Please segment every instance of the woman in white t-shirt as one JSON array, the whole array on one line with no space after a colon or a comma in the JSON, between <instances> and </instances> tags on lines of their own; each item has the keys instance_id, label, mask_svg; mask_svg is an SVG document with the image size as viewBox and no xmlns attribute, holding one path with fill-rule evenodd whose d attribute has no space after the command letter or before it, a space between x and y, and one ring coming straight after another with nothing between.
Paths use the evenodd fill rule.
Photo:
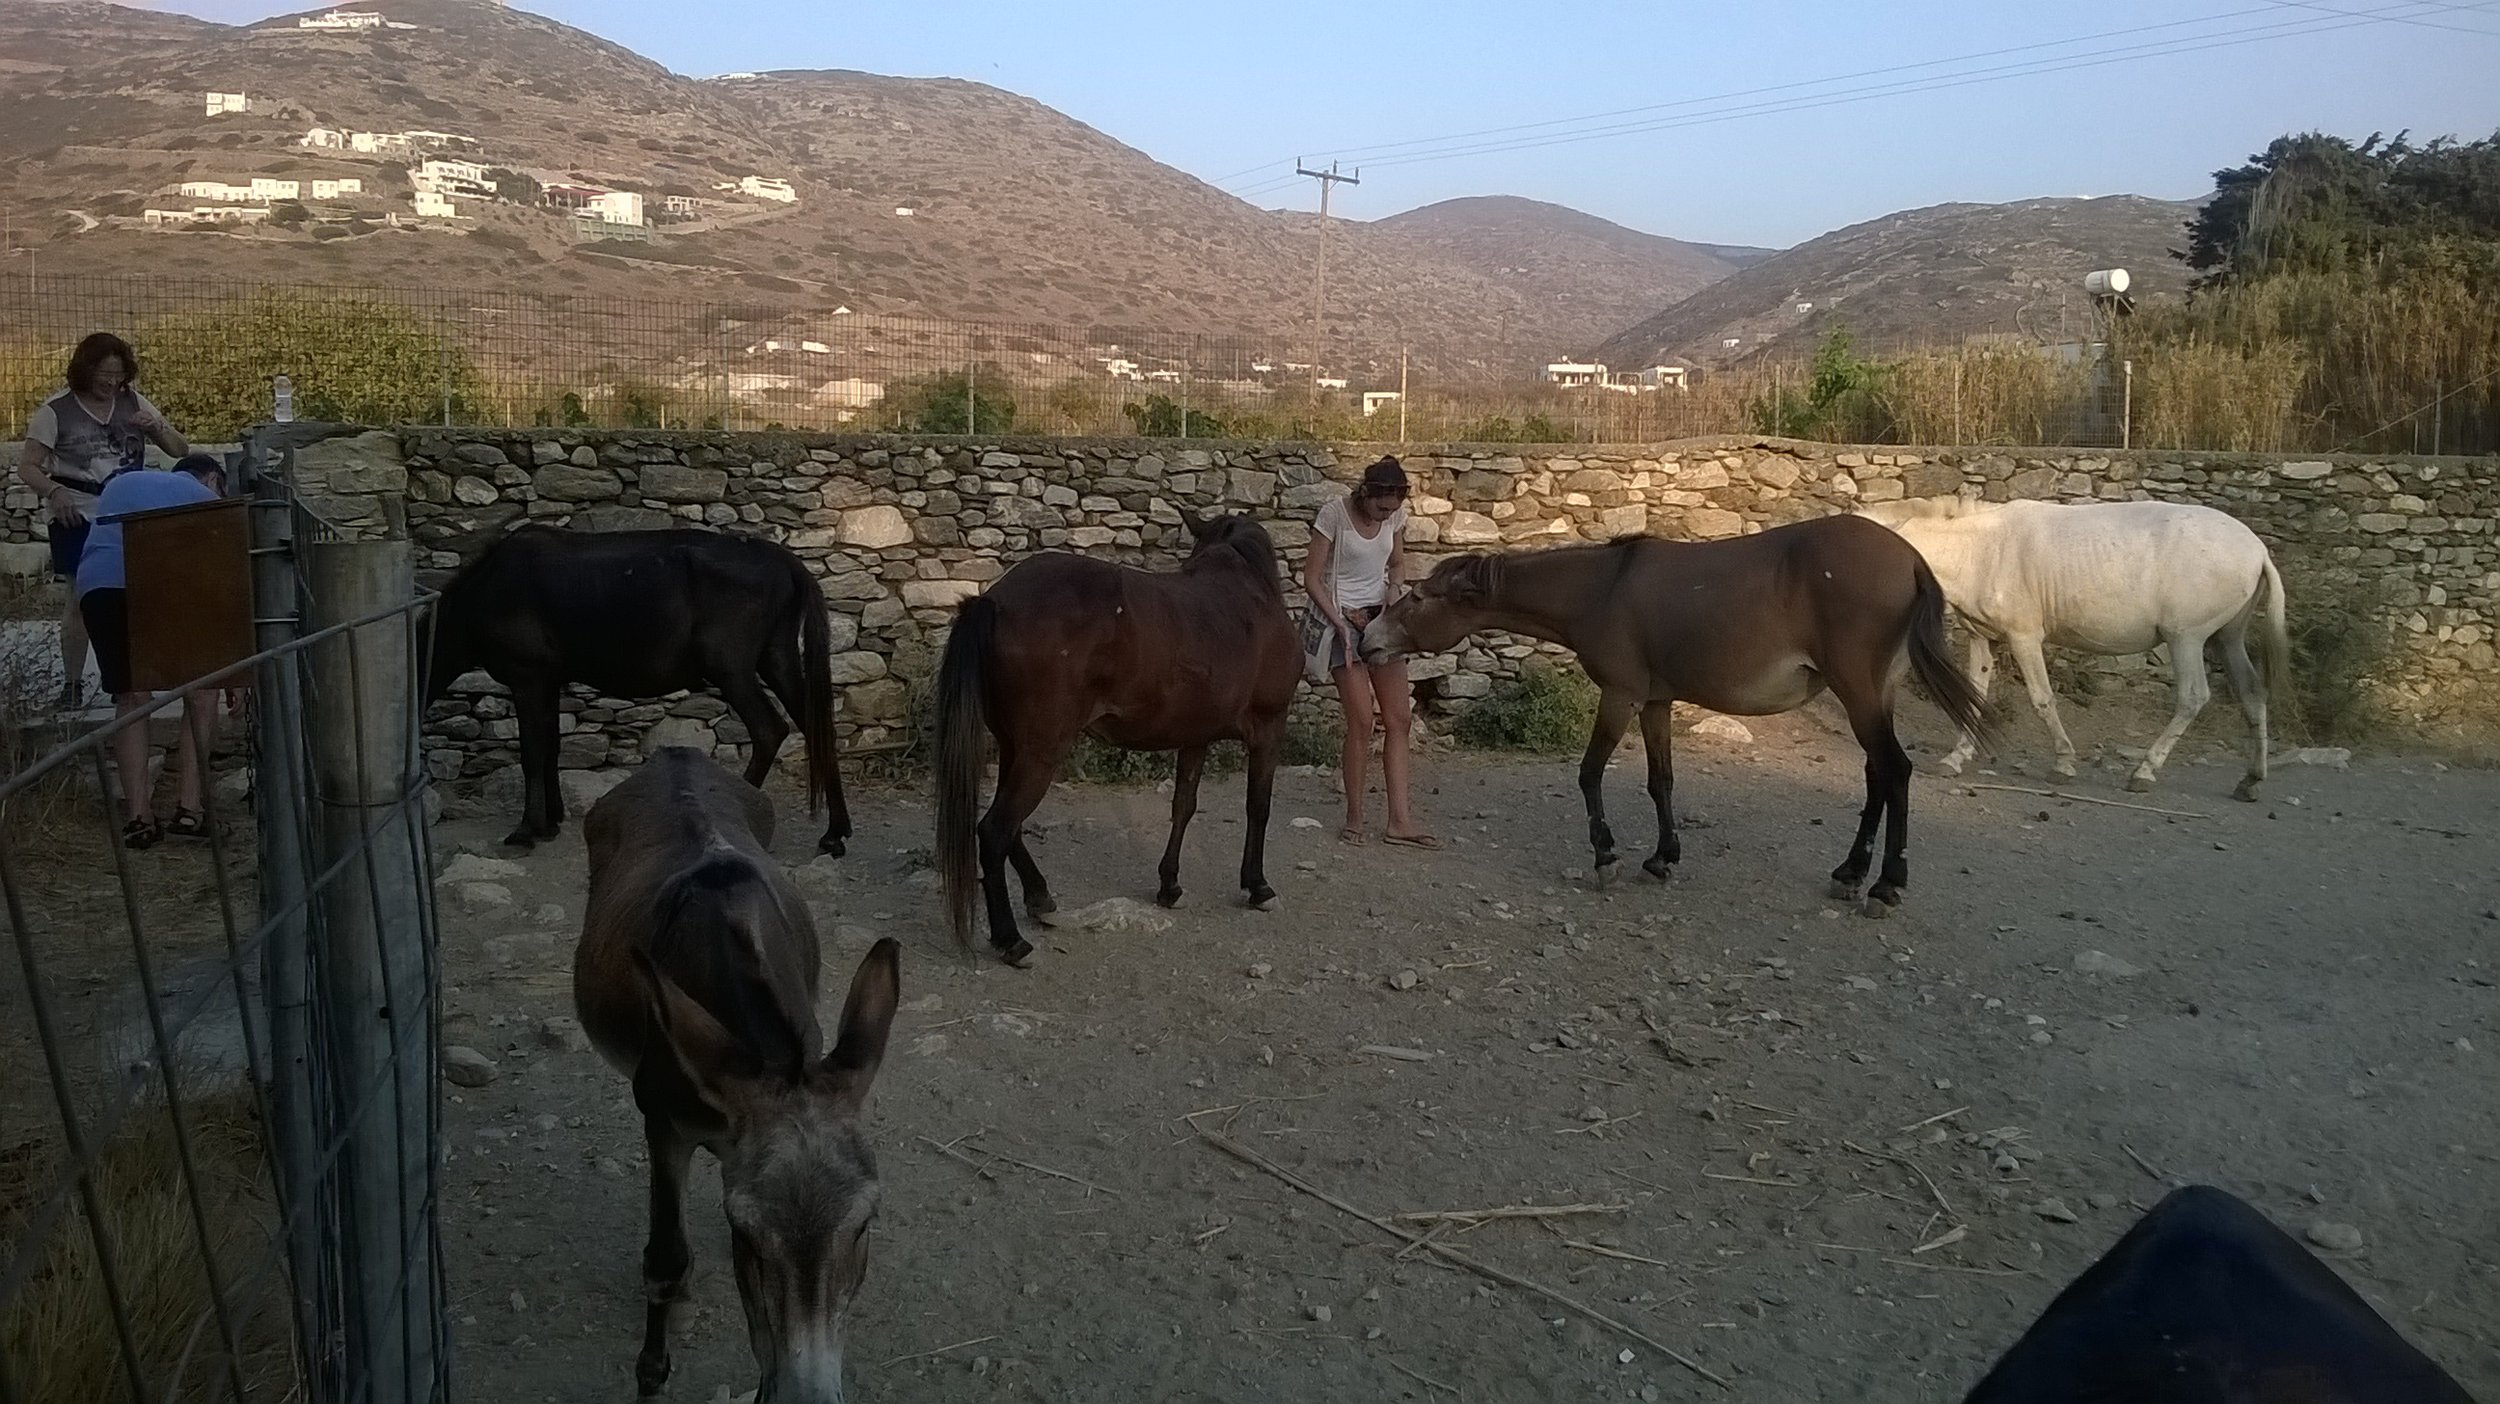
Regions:
<instances>
[{"instance_id":1,"label":"woman in white t-shirt","mask_svg":"<svg viewBox=\"0 0 2500 1404\"><path fill-rule=\"evenodd\" d=\"M1327 663L1346 718L1340 766L1347 814L1339 839L1352 845L1365 842L1366 761L1376 721L1383 733L1382 771L1388 811L1385 840L1392 844L1437 850L1441 841L1417 826L1411 813L1408 774L1413 699L1404 660L1366 664L1358 648L1362 629L1403 590L1405 503L1411 489L1407 476L1395 457L1385 457L1368 466L1355 490L1319 510L1305 563L1304 585L1315 609L1335 632Z\"/></svg>"},{"instance_id":2,"label":"woman in white t-shirt","mask_svg":"<svg viewBox=\"0 0 2500 1404\"><path fill-rule=\"evenodd\" d=\"M99 332L86 336L72 352L65 374L66 388L44 401L31 415L18 477L44 501L53 573L63 581L74 578L89 529L89 517L106 481L120 472L144 467L146 443L152 441L176 459L190 453L189 444L135 387L140 367L128 343L111 333ZM60 633L64 670L63 708L80 706L80 684L87 663L88 637L73 593Z\"/></svg>"}]
</instances>

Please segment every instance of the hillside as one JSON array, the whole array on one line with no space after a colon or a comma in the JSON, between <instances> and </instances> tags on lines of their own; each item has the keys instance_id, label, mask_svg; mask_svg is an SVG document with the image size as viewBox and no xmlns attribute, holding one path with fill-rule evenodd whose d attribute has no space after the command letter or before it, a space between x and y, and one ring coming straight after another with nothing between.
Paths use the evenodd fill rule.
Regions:
<instances>
[{"instance_id":1,"label":"hillside","mask_svg":"<svg viewBox=\"0 0 2500 1404\"><path fill-rule=\"evenodd\" d=\"M2080 280L2095 268L2128 268L2137 298L2173 296L2185 290L2187 271L2169 252L2184 245L2183 224L2197 206L2129 195L2091 199L2041 199L2002 204L1948 204L1897 213L1830 233L1743 269L1606 340L1597 358L1618 366L1671 362L1708 366L1763 356L1803 355L1835 324L1845 324L1861 343L1876 348L1994 333L2053 340L2089 325Z\"/></svg>"},{"instance_id":2,"label":"hillside","mask_svg":"<svg viewBox=\"0 0 2500 1404\"><path fill-rule=\"evenodd\" d=\"M486 0L376 0L392 28L304 30L291 15L242 28L93 3L0 0L0 187L14 239L49 269L204 278L458 287L483 293L556 289L584 298L781 301L905 317L1071 323L1241 337L1245 358L1306 358L1355 375L1393 364L1402 340L1424 361L1515 374L1733 266L1715 255L1548 206L1526 206L1587 258L1551 260L1528 276L1497 271L1532 259L1496 251L1523 236L1514 212L1489 221L1446 210L1373 225L1338 220L1330 229L1328 347L1310 354L1316 220L1253 207L1039 103L974 82L783 71L723 80L690 80L591 34ZM271 202L264 222L193 228L145 212L203 208L181 184L253 179L362 182L336 199ZM549 184L613 189L642 195L652 227L594 242L537 196ZM475 161L522 199L459 198L451 218L416 215L410 169L429 156ZM406 151L306 149L311 129L448 134ZM749 176L787 180L795 201L721 190ZM208 92L247 93L248 112L204 115Z\"/></svg>"},{"instance_id":3,"label":"hillside","mask_svg":"<svg viewBox=\"0 0 2500 1404\"><path fill-rule=\"evenodd\" d=\"M1564 206L1516 197L1488 196L1447 200L1370 223L1368 231L1430 253L1512 289L1552 317L1565 334L1551 349L1554 355L1580 354L1621 327L1627 309L1672 304L1731 274L1742 265L1710 247L1643 233Z\"/></svg>"}]
</instances>

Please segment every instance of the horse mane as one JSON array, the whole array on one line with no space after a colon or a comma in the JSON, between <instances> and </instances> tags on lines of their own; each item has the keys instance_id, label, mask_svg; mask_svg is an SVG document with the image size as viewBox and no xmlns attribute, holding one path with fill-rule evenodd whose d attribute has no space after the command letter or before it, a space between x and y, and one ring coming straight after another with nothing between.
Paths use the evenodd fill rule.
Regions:
<instances>
[{"instance_id":1,"label":"horse mane","mask_svg":"<svg viewBox=\"0 0 2500 1404\"><path fill-rule=\"evenodd\" d=\"M1250 567L1253 573L1281 598L1282 594L1281 565L1271 536L1246 514L1224 518L1221 532L1211 538L1197 543L1182 565L1184 573L1199 568L1203 558L1228 552Z\"/></svg>"},{"instance_id":2,"label":"horse mane","mask_svg":"<svg viewBox=\"0 0 2500 1404\"><path fill-rule=\"evenodd\" d=\"M791 1010L784 1008L763 968L755 962L760 953L754 941L736 938L743 929L742 915L758 892L769 902L771 895L753 861L735 852L715 851L667 882L660 895L660 918L653 928L647 952L654 965L720 1022L753 1065L748 1071L796 1079L803 1072L807 1054L804 1033Z\"/></svg>"}]
</instances>

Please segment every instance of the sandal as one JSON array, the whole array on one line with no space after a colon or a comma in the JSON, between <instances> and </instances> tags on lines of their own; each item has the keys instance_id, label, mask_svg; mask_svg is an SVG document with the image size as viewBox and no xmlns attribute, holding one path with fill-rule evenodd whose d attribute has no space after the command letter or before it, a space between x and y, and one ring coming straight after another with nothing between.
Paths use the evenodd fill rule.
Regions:
<instances>
[{"instance_id":1,"label":"sandal","mask_svg":"<svg viewBox=\"0 0 2500 1404\"><path fill-rule=\"evenodd\" d=\"M1408 835L1387 834L1383 840L1388 844L1426 850L1438 851L1444 847L1441 841L1433 835L1420 833Z\"/></svg>"},{"instance_id":2,"label":"sandal","mask_svg":"<svg viewBox=\"0 0 2500 1404\"><path fill-rule=\"evenodd\" d=\"M1361 828L1351 827L1340 828L1337 837L1337 841L1347 846L1363 846L1367 841L1365 832Z\"/></svg>"},{"instance_id":3,"label":"sandal","mask_svg":"<svg viewBox=\"0 0 2500 1404\"><path fill-rule=\"evenodd\" d=\"M177 808L175 816L164 827L164 832L177 837L206 837L210 833L206 813Z\"/></svg>"},{"instance_id":4,"label":"sandal","mask_svg":"<svg viewBox=\"0 0 2500 1404\"><path fill-rule=\"evenodd\" d=\"M134 851L150 848L162 839L162 831L154 817L131 819L124 826L121 836L125 848Z\"/></svg>"}]
</instances>

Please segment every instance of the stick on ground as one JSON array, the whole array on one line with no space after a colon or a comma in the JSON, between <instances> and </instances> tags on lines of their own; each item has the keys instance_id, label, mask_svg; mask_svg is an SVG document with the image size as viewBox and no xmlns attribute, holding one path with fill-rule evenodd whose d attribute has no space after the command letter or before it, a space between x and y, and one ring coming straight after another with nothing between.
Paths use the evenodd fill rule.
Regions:
<instances>
[{"instance_id":1,"label":"stick on ground","mask_svg":"<svg viewBox=\"0 0 2500 1404\"><path fill-rule=\"evenodd\" d=\"M1453 1221L1467 1224L1504 1219L1528 1218L1539 1219L1572 1216L1621 1213L1629 1211L1629 1204L1574 1204L1558 1206L1517 1205L1470 1211L1420 1211L1399 1213L1393 1216L1400 1223L1426 1224Z\"/></svg>"},{"instance_id":2,"label":"stick on ground","mask_svg":"<svg viewBox=\"0 0 2500 1404\"><path fill-rule=\"evenodd\" d=\"M2212 819L2212 815L2206 813L2176 810L2105 799L2049 789L1988 784L1973 784L1965 787L1970 790L2021 794L2123 809L2171 817L2198 819Z\"/></svg>"},{"instance_id":3,"label":"stick on ground","mask_svg":"<svg viewBox=\"0 0 2500 1404\"><path fill-rule=\"evenodd\" d=\"M1728 1380L1647 1334L1542 1284L1480 1261L1457 1249L1425 1242L1423 1236L1360 1209L1308 1183L1250 1149L1213 1132L1201 1130L1197 1134L1214 1147L1347 1214L1491 1280L1528 1291L1631 1338L1722 1388L1732 1388Z\"/></svg>"}]
</instances>

